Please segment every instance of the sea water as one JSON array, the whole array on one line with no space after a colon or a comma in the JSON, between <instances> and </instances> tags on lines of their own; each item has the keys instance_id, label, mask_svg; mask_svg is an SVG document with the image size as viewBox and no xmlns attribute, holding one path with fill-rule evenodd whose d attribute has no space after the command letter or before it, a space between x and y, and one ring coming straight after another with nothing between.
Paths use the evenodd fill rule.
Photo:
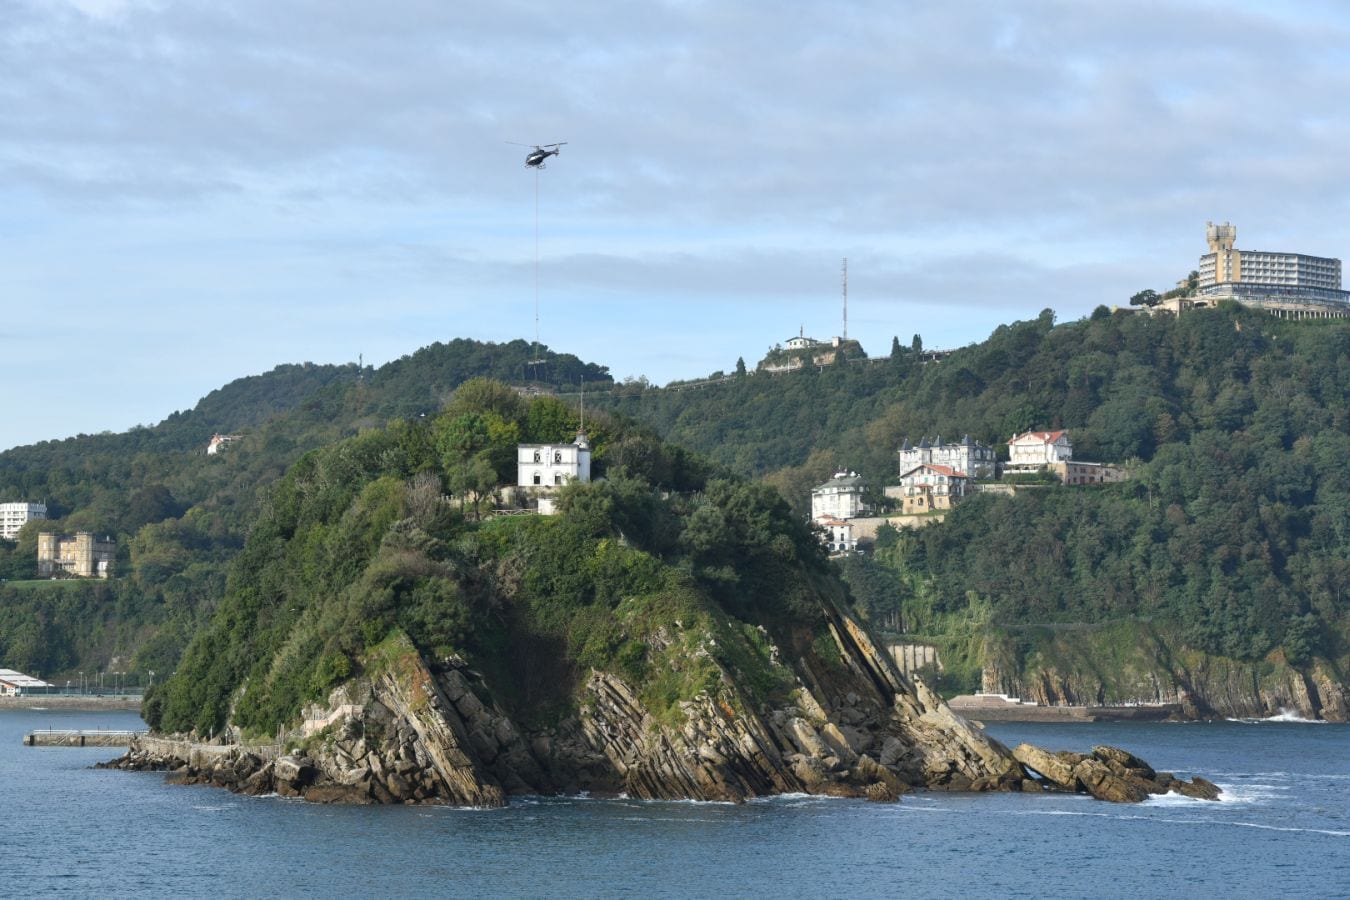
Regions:
<instances>
[{"instance_id":1,"label":"sea water","mask_svg":"<svg viewBox=\"0 0 1350 900\"><path fill-rule=\"evenodd\" d=\"M91 769L116 749L24 748L21 735L36 728L141 728L134 713L0 710L0 894L5 896L362 897L648 897L1325 897L1350 896L1350 726L1288 722L1160 724L990 724L989 733L1009 744L1026 740L1051 749L1086 750L1098 742L1123 746L1163 770L1209 778L1225 788L1223 801L1207 802L1169 795L1134 805L1105 804L1077 795L913 793L894 805L790 795L740 805L583 798L515 798L507 809L489 811L428 807L335 807L273 797L249 798L211 787L167 785L162 774Z\"/></svg>"}]
</instances>

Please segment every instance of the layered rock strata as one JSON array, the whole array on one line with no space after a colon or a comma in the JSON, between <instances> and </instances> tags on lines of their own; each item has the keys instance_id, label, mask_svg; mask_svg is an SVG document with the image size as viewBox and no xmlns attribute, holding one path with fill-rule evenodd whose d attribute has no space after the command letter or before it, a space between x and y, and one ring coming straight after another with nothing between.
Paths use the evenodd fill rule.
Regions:
<instances>
[{"instance_id":1,"label":"layered rock strata","mask_svg":"<svg viewBox=\"0 0 1350 900\"><path fill-rule=\"evenodd\" d=\"M589 793L643 798L734 801L791 791L892 801L913 787L966 791L1042 789L1017 755L959 716L920 681L908 682L851 617L835 612L827 624L843 667L803 655L790 666L797 684L787 701L756 708L730 671L721 669L721 686L656 715L633 685L613 673L592 671L583 682L577 712L551 726L522 729L497 700L485 678L456 656L430 666L406 638L396 639L362 674L332 692L325 703L304 710L303 723L278 744L195 744L189 736L153 736L137 741L113 766L130 769L165 769L180 783L208 783L251 794L275 793L320 802L371 803L435 803L480 807L503 806L511 795ZM1111 781L1096 769L1083 768L1072 783L1106 799L1136 799L1093 784Z\"/></svg>"},{"instance_id":2,"label":"layered rock strata","mask_svg":"<svg viewBox=\"0 0 1350 900\"><path fill-rule=\"evenodd\" d=\"M1125 750L1105 745L1094 746L1090 754L1063 751L1051 752L1024 742L1013 749L1013 756L1050 788L1091 794L1094 798L1115 802L1141 802L1150 796L1173 792L1196 799L1217 800L1222 792L1218 785L1196 776L1189 782L1177 778L1171 773L1158 773L1147 763Z\"/></svg>"}]
</instances>

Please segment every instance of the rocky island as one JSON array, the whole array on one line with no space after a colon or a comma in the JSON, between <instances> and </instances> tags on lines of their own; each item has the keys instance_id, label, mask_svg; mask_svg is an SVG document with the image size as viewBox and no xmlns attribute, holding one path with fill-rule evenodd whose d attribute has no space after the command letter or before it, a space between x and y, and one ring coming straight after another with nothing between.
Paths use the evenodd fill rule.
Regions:
<instances>
[{"instance_id":1,"label":"rocky island","mask_svg":"<svg viewBox=\"0 0 1350 900\"><path fill-rule=\"evenodd\" d=\"M1133 801L1167 790L1211 794L1207 781L1179 782L1123 751L1096 747L1090 756L1007 748L954 712L920 680L904 677L852 613L847 591L817 539L772 489L720 476L703 463L618 420L590 423L600 481L565 485L554 493L556 515L485 515L483 504L497 505L520 437L558 440L578 427L569 410L551 397L527 401L497 384L468 384L438 421L378 428L303 458L274 489L231 573L227 593L169 681L147 696L143 713L154 730L110 766L170 770L177 781L326 802L503 806L511 795L580 793L735 802L788 791L892 801L911 788L963 791L1081 790L1103 799Z\"/></svg>"}]
</instances>

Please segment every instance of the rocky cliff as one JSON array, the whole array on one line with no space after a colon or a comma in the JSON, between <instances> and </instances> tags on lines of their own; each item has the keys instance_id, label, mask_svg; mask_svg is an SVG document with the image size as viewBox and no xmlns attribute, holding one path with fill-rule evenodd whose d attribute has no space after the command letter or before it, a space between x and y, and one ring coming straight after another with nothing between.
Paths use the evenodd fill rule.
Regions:
<instances>
[{"instance_id":1,"label":"rocky cliff","mask_svg":"<svg viewBox=\"0 0 1350 900\"><path fill-rule=\"evenodd\" d=\"M455 656L430 665L401 634L379 647L366 672L331 692L326 703L310 707L281 745L227 744L204 756L187 736L178 741L156 738L133 747L119 764L128 768L172 768L181 782L209 782L253 793L275 792L319 801L372 802L436 802L475 806L499 806L512 794L593 793L655 799L741 800L791 791L892 800L914 785L963 790L1020 789L1027 776L1007 749L955 715L922 684L910 686L853 620L838 614L828 627L844 665L834 668L804 657L784 667L797 681L788 703L757 709L730 671L722 669L721 689L678 703L678 716L660 716L644 704L634 687L615 674L594 671L586 678L578 713L546 728L523 729L507 714L484 676Z\"/></svg>"},{"instance_id":2,"label":"rocky cliff","mask_svg":"<svg viewBox=\"0 0 1350 900\"><path fill-rule=\"evenodd\" d=\"M1109 629L1046 631L1032 637L997 635L986 641L982 677L984 691L1018 697L1045 705L1090 705L1179 704L1187 718L1262 718L1288 714L1302 718L1341 722L1350 720L1350 683L1333 663L1320 659L1300 668L1290 665L1278 650L1266 659L1255 663L1207 655L1176 644L1163 630L1141 622Z\"/></svg>"},{"instance_id":3,"label":"rocky cliff","mask_svg":"<svg viewBox=\"0 0 1350 900\"><path fill-rule=\"evenodd\" d=\"M1189 784L1157 773L1125 751L1096 747L1092 755L1045 751L1025 744L1011 751L956 714L921 682L908 682L854 620L836 612L828 626L845 666L835 674L804 656L792 667L798 681L789 703L753 710L747 695L728 679L723 689L679 704L678 720L659 718L620 676L595 671L586 679L580 711L548 728L523 729L504 711L483 675L455 656L429 665L404 635L393 636L377 649L365 673L332 691L324 704L314 704L281 743L194 743L189 736L155 736L135 742L114 768L171 770L176 782L212 784L240 792L302 797L313 802L374 803L437 803L483 807L503 806L511 795L581 793L642 798L735 801L789 791L893 801L913 787L965 791L1075 790L1116 802L1134 802L1169 790L1212 799L1218 789L1201 779Z\"/></svg>"}]
</instances>

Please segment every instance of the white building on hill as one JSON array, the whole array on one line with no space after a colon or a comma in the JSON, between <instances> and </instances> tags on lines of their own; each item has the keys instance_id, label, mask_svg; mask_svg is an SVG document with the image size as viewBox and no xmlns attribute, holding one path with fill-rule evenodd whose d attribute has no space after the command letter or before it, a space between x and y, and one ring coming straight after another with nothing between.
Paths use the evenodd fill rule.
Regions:
<instances>
[{"instance_id":1,"label":"white building on hill","mask_svg":"<svg viewBox=\"0 0 1350 900\"><path fill-rule=\"evenodd\" d=\"M860 516L869 511L865 498L866 485L861 476L854 472L838 472L832 479L812 489L811 516L813 521L820 522L827 518L844 520Z\"/></svg>"},{"instance_id":2,"label":"white building on hill","mask_svg":"<svg viewBox=\"0 0 1350 900\"><path fill-rule=\"evenodd\" d=\"M946 466L975 478L991 478L995 476L996 458L994 450L965 435L959 443L944 443L940 435L933 443L926 436L916 445L911 445L907 438L899 451L899 471L903 474L918 466L927 464Z\"/></svg>"},{"instance_id":3,"label":"white building on hill","mask_svg":"<svg viewBox=\"0 0 1350 900\"><path fill-rule=\"evenodd\" d=\"M1008 442L1009 458L1009 468L1033 468L1067 462L1072 459L1072 444L1067 431L1030 431L1014 437Z\"/></svg>"},{"instance_id":4,"label":"white building on hill","mask_svg":"<svg viewBox=\"0 0 1350 900\"><path fill-rule=\"evenodd\" d=\"M522 487L557 487L573 481L588 483L591 479L591 452L586 434L582 431L572 443L558 444L518 444L518 485Z\"/></svg>"},{"instance_id":5,"label":"white building on hill","mask_svg":"<svg viewBox=\"0 0 1350 900\"><path fill-rule=\"evenodd\" d=\"M18 531L29 521L47 519L47 509L45 504L39 503L15 502L0 503L0 538L12 541L17 539Z\"/></svg>"}]
</instances>

